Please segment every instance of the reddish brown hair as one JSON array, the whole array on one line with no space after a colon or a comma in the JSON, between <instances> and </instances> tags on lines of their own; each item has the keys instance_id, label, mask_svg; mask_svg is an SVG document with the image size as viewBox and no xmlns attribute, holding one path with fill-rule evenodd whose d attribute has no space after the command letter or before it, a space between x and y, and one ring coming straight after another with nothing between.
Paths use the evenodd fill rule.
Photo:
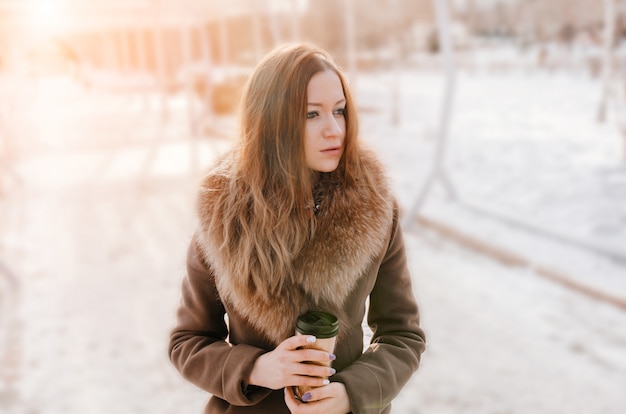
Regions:
<instances>
[{"instance_id":1,"label":"reddish brown hair","mask_svg":"<svg viewBox=\"0 0 626 414\"><path fill-rule=\"evenodd\" d=\"M339 185L356 185L356 177L365 177L357 149L358 126L355 106L345 78L333 60L325 51L307 43L299 43L280 47L272 51L259 63L247 82L240 107L241 139L237 152L236 179L231 182L228 190L216 195L216 204L224 223L214 223L222 228L224 237L221 248L229 250L227 254L241 259L241 273L250 275L250 289L259 283L270 283L270 290L279 288L290 273L293 260L314 232L315 220L311 211L316 174L306 167L304 145L307 105L307 88L310 80L317 73L328 70L338 74L346 101L345 112L346 131L342 158L337 169L327 177Z\"/></svg>"}]
</instances>

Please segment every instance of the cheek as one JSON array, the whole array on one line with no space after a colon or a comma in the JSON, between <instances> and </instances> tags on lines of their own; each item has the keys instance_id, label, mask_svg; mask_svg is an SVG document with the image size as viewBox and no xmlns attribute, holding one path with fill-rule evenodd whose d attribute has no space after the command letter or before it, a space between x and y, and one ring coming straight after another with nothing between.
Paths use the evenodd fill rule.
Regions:
<instances>
[{"instance_id":1,"label":"cheek","mask_svg":"<svg viewBox=\"0 0 626 414\"><path fill-rule=\"evenodd\" d=\"M320 133L320 127L319 122L314 122L314 120L313 120L306 122L305 131L305 135L309 142L313 142Z\"/></svg>"},{"instance_id":2,"label":"cheek","mask_svg":"<svg viewBox=\"0 0 626 414\"><path fill-rule=\"evenodd\" d=\"M321 135L321 131L319 123L313 122L308 122L305 128L305 146L313 146L318 140Z\"/></svg>"},{"instance_id":3,"label":"cheek","mask_svg":"<svg viewBox=\"0 0 626 414\"><path fill-rule=\"evenodd\" d=\"M304 132L304 146L305 156L308 160L308 158L312 152L312 148L314 144L315 140L314 138L314 134L310 125L311 124L307 124L307 125Z\"/></svg>"}]
</instances>

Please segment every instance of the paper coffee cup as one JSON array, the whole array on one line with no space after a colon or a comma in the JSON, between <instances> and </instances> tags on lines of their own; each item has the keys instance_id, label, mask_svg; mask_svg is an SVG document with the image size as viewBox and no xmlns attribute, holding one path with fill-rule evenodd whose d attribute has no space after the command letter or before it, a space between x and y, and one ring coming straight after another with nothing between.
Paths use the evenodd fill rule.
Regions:
<instances>
[{"instance_id":1,"label":"paper coffee cup","mask_svg":"<svg viewBox=\"0 0 626 414\"><path fill-rule=\"evenodd\" d=\"M339 329L339 323L337 317L329 313L321 311L310 311L305 314L300 316L296 323L296 334L303 335L311 335L316 337L316 342L310 344L302 347L302 349L317 349L333 354ZM294 394L300 401L303 394L315 387L307 386L294 387ZM331 363L330 361L327 363L318 363L316 364L330 367Z\"/></svg>"}]
</instances>

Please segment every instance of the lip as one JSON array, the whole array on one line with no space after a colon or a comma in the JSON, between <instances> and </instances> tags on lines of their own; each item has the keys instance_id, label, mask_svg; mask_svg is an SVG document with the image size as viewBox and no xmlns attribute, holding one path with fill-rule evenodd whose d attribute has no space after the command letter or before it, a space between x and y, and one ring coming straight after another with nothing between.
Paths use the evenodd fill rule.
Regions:
<instances>
[{"instance_id":1,"label":"lip","mask_svg":"<svg viewBox=\"0 0 626 414\"><path fill-rule=\"evenodd\" d=\"M341 152L342 147L340 146L332 146L334 147L329 147L322 150L320 152L324 154L331 155L337 154L337 153Z\"/></svg>"}]
</instances>

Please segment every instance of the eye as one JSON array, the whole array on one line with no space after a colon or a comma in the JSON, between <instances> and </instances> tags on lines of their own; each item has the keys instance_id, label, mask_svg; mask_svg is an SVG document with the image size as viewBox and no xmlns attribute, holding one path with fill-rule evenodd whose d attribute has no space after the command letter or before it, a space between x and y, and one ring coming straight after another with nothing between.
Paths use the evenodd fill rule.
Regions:
<instances>
[{"instance_id":1,"label":"eye","mask_svg":"<svg viewBox=\"0 0 626 414\"><path fill-rule=\"evenodd\" d=\"M346 112L345 106L344 108L339 108L334 111L335 116L336 115L345 116Z\"/></svg>"},{"instance_id":2,"label":"eye","mask_svg":"<svg viewBox=\"0 0 626 414\"><path fill-rule=\"evenodd\" d=\"M315 116L319 116L319 113L316 111L309 111L311 112L307 112L307 119L311 119L317 117Z\"/></svg>"}]
</instances>

